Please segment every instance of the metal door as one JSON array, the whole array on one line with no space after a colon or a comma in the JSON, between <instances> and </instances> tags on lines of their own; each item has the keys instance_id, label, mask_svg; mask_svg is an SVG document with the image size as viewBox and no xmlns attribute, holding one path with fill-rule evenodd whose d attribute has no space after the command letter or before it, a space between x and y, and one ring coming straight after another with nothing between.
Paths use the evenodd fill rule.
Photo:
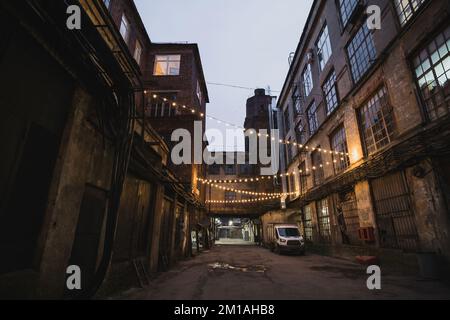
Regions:
<instances>
[{"instance_id":1,"label":"metal door","mask_svg":"<svg viewBox=\"0 0 450 320\"><path fill-rule=\"evenodd\" d=\"M406 251L418 251L418 235L415 223L414 214L411 206L410 195L403 172L398 172L372 181L371 183L379 235L380 239L380 246L387 248L391 248L402 249Z\"/></svg>"}]
</instances>

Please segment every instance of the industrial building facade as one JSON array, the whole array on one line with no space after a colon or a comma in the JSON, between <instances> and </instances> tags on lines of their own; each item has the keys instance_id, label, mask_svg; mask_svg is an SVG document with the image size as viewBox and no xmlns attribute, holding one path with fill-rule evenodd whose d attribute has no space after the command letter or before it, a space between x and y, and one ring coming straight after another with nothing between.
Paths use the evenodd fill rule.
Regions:
<instances>
[{"instance_id":1,"label":"industrial building facade","mask_svg":"<svg viewBox=\"0 0 450 320\"><path fill-rule=\"evenodd\" d=\"M450 7L448 1L385 1L359 1L355 0L319 1L314 2L283 88L278 105L285 143L285 163L284 193L295 192L284 200L292 219L301 225L307 240L332 254L352 255L356 252L368 254L395 252L400 260L409 253L433 253L449 262L450 256L450 214L449 127L450 87ZM370 28L366 10L369 5L377 5L381 10L381 30Z\"/></svg>"},{"instance_id":2,"label":"industrial building facade","mask_svg":"<svg viewBox=\"0 0 450 320\"><path fill-rule=\"evenodd\" d=\"M191 105L205 109L208 97L197 46L193 44L175 45L169 54L149 39L133 0L45 1L3 1L0 8L2 35L0 48L1 80L2 86L0 94L2 155L0 213L0 296L11 298L87 298L96 294L105 295L134 286L146 285L154 272L166 270L178 260L193 255L200 246L197 241L208 229L204 199L204 190L198 189L196 177L204 176L204 168L184 167L184 175L175 172L170 160L170 147L166 132L154 125L150 110L156 105L149 93L175 91ZM82 290L75 294L66 289L67 268L70 264L80 266L83 272ZM68 5L80 7L82 26L80 30L71 30L66 26ZM180 111L176 121L190 127L194 117ZM158 113L158 120L165 119L170 114ZM168 86L168 77L173 81L172 87ZM200 95L203 101L193 103ZM177 56L178 61L167 61Z\"/></svg>"}]
</instances>

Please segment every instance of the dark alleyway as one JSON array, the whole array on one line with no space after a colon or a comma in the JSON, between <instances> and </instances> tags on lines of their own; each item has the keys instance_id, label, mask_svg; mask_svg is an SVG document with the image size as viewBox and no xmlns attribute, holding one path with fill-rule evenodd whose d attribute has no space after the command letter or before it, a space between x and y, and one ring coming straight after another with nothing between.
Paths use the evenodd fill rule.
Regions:
<instances>
[{"instance_id":1,"label":"dark alleyway","mask_svg":"<svg viewBox=\"0 0 450 320\"><path fill-rule=\"evenodd\" d=\"M278 256L263 248L250 246L217 246L212 250L201 255L194 259L180 263L177 267L170 272L160 275L147 289L134 289L114 298L125 299L198 300L225 300L310 299L435 299L450 298L450 289L444 285L433 281L425 281L415 278L396 275L382 275L382 291L369 291L366 286L367 277L363 268L356 264L347 261L315 255L299 256Z\"/></svg>"}]
</instances>

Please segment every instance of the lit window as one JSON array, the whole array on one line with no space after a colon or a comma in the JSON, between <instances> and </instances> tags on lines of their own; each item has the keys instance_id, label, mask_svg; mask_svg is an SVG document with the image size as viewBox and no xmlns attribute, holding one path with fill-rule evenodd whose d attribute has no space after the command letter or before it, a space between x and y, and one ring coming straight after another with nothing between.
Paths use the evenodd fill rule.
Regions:
<instances>
[{"instance_id":1,"label":"lit window","mask_svg":"<svg viewBox=\"0 0 450 320\"><path fill-rule=\"evenodd\" d=\"M138 64L140 64L142 52L142 47L139 41L136 41L136 45L134 53L134 58Z\"/></svg>"},{"instance_id":2,"label":"lit window","mask_svg":"<svg viewBox=\"0 0 450 320\"><path fill-rule=\"evenodd\" d=\"M360 80L363 75L367 72L370 67L374 62L376 57L376 51L372 34L368 28L367 23L363 23L363 24L351 41L347 48L348 57L350 62L353 79L356 82Z\"/></svg>"},{"instance_id":3,"label":"lit window","mask_svg":"<svg viewBox=\"0 0 450 320\"><path fill-rule=\"evenodd\" d=\"M324 179L324 173L322 161L322 156L320 152L316 151L314 151L311 155L312 164L313 166L312 170L313 174L313 186L317 186L321 185Z\"/></svg>"},{"instance_id":4,"label":"lit window","mask_svg":"<svg viewBox=\"0 0 450 320\"><path fill-rule=\"evenodd\" d=\"M309 95L311 92L313 87L313 83L312 74L311 64L308 63L303 72L302 76L304 91L305 97L309 96Z\"/></svg>"},{"instance_id":5,"label":"lit window","mask_svg":"<svg viewBox=\"0 0 450 320\"><path fill-rule=\"evenodd\" d=\"M339 154L334 153L332 157L333 157L333 161L335 172L336 174L341 172L348 168L350 164L349 159L347 155L348 151L345 129L344 126L340 126L331 136L330 141L331 139L331 146L332 150L339 153ZM344 155L341 154L344 153Z\"/></svg>"},{"instance_id":6,"label":"lit window","mask_svg":"<svg viewBox=\"0 0 450 320\"><path fill-rule=\"evenodd\" d=\"M122 15L121 23L120 28L120 32L122 36L126 43L128 41L129 35L129 24L128 20L125 15Z\"/></svg>"},{"instance_id":7,"label":"lit window","mask_svg":"<svg viewBox=\"0 0 450 320\"><path fill-rule=\"evenodd\" d=\"M394 138L396 129L393 114L393 109L388 102L388 99L386 90L383 86L363 107L359 108L359 113L364 143L366 153L370 155L374 153L391 142Z\"/></svg>"},{"instance_id":8,"label":"lit window","mask_svg":"<svg viewBox=\"0 0 450 320\"><path fill-rule=\"evenodd\" d=\"M339 2L341 17L343 25L346 26L351 16L357 5L359 0L339 0Z\"/></svg>"},{"instance_id":9,"label":"lit window","mask_svg":"<svg viewBox=\"0 0 450 320\"><path fill-rule=\"evenodd\" d=\"M326 108L327 115L330 115L337 107L339 103L339 100L337 92L336 81L336 76L334 71L333 71L326 80L323 87L323 91L325 96Z\"/></svg>"},{"instance_id":10,"label":"lit window","mask_svg":"<svg viewBox=\"0 0 450 320\"><path fill-rule=\"evenodd\" d=\"M318 117L318 110L317 106L315 102L313 102L311 106L308 108L307 113L309 128L311 137L317 131L319 126Z\"/></svg>"},{"instance_id":11,"label":"lit window","mask_svg":"<svg viewBox=\"0 0 450 320\"><path fill-rule=\"evenodd\" d=\"M313 237L313 230L312 213L311 206L305 206L303 210L303 220L304 232L304 236L306 241L311 241L313 240L312 235Z\"/></svg>"},{"instance_id":12,"label":"lit window","mask_svg":"<svg viewBox=\"0 0 450 320\"><path fill-rule=\"evenodd\" d=\"M316 45L317 47L318 56L320 69L322 71L327 63L332 54L332 51L330 39L328 30L327 25L325 25L319 36L319 38Z\"/></svg>"},{"instance_id":13,"label":"lit window","mask_svg":"<svg viewBox=\"0 0 450 320\"><path fill-rule=\"evenodd\" d=\"M395 6L402 26L406 24L413 16L421 6L422 4L426 2L426 0L395 0Z\"/></svg>"},{"instance_id":14,"label":"lit window","mask_svg":"<svg viewBox=\"0 0 450 320\"><path fill-rule=\"evenodd\" d=\"M434 120L443 116L449 113L450 101L450 26L444 32L440 34L425 48L421 52L413 61L417 81L429 120Z\"/></svg>"},{"instance_id":15,"label":"lit window","mask_svg":"<svg viewBox=\"0 0 450 320\"><path fill-rule=\"evenodd\" d=\"M320 237L323 242L330 242L331 238L330 217L327 198L317 202L317 213L318 219L319 233Z\"/></svg>"},{"instance_id":16,"label":"lit window","mask_svg":"<svg viewBox=\"0 0 450 320\"><path fill-rule=\"evenodd\" d=\"M154 74L156 76L177 76L180 74L180 70L181 56L179 55L158 55L155 57L155 61Z\"/></svg>"}]
</instances>

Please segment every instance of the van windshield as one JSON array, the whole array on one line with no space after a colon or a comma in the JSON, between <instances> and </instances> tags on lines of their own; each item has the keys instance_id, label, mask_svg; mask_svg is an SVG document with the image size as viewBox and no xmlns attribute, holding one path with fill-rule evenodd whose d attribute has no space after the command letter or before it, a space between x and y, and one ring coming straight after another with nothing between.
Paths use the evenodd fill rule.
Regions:
<instances>
[{"instance_id":1,"label":"van windshield","mask_svg":"<svg viewBox=\"0 0 450 320\"><path fill-rule=\"evenodd\" d=\"M300 234L297 228L277 228L279 235L279 236L284 237L299 237L300 235Z\"/></svg>"}]
</instances>

